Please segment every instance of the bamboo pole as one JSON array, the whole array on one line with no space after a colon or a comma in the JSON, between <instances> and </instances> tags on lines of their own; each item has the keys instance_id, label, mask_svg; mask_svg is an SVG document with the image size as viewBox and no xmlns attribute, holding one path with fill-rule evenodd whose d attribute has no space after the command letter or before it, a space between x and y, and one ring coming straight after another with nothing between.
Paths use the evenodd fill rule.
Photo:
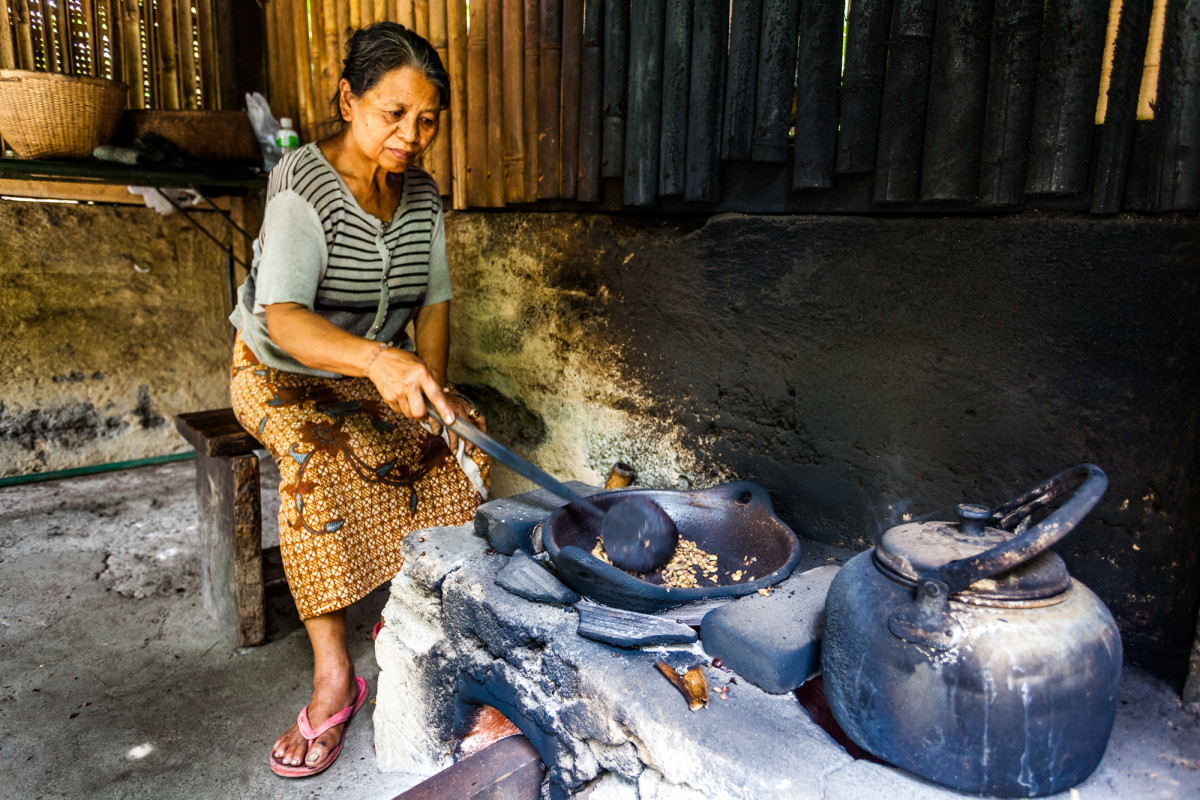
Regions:
<instances>
[{"instance_id":1,"label":"bamboo pole","mask_svg":"<svg viewBox=\"0 0 1200 800\"><path fill-rule=\"evenodd\" d=\"M720 141L722 126L720 110L723 106L724 72L724 59L729 20L728 5L724 0L697 0L693 12L692 44L687 126L685 200L711 202L720 200Z\"/></svg>"},{"instance_id":2,"label":"bamboo pole","mask_svg":"<svg viewBox=\"0 0 1200 800\"><path fill-rule=\"evenodd\" d=\"M79 0L81 22L86 45L84 49L87 65L86 72L88 76L94 77L98 75L98 59L96 13L94 0Z\"/></svg>"},{"instance_id":3,"label":"bamboo pole","mask_svg":"<svg viewBox=\"0 0 1200 800\"><path fill-rule=\"evenodd\" d=\"M0 0L0 69L13 69L17 67L16 52L14 48L14 40L11 31L12 27L7 0Z\"/></svg>"},{"instance_id":4,"label":"bamboo pole","mask_svg":"<svg viewBox=\"0 0 1200 800\"><path fill-rule=\"evenodd\" d=\"M160 80L158 88L158 107L168 109L181 109L180 80L178 67L175 6L170 1L155 5L155 39L157 47L157 57L154 62L156 75Z\"/></svg>"},{"instance_id":5,"label":"bamboo pole","mask_svg":"<svg viewBox=\"0 0 1200 800\"><path fill-rule=\"evenodd\" d=\"M20 68L30 70L35 69L36 65L33 46L33 35L30 17L29 0L14 0L13 15L13 21L15 36L15 49L16 65Z\"/></svg>"},{"instance_id":6,"label":"bamboo pole","mask_svg":"<svg viewBox=\"0 0 1200 800\"><path fill-rule=\"evenodd\" d=\"M603 0L584 0L584 15L581 48L581 94L579 106L579 129L577 199L586 202L593 202L600 199L600 168L601 124L603 81Z\"/></svg>"},{"instance_id":7,"label":"bamboo pole","mask_svg":"<svg viewBox=\"0 0 1200 800\"><path fill-rule=\"evenodd\" d=\"M554 198L559 195L560 113L562 38L562 0L541 0L541 14L538 113L539 117L538 186L537 198Z\"/></svg>"},{"instance_id":8,"label":"bamboo pole","mask_svg":"<svg viewBox=\"0 0 1200 800\"><path fill-rule=\"evenodd\" d=\"M1163 211L1192 211L1200 209L1200 35L1200 0L1174 0L1168 6L1165 21L1159 79L1158 105L1155 110L1157 132L1151 187L1157 191L1150 197L1157 209Z\"/></svg>"},{"instance_id":9,"label":"bamboo pole","mask_svg":"<svg viewBox=\"0 0 1200 800\"><path fill-rule=\"evenodd\" d=\"M196 0L197 14L197 26L199 46L201 92L203 99L203 107L211 110L220 109L218 74L218 66L213 6L211 0Z\"/></svg>"},{"instance_id":10,"label":"bamboo pole","mask_svg":"<svg viewBox=\"0 0 1200 800\"><path fill-rule=\"evenodd\" d=\"M95 44L95 57L97 61L97 76L118 80L122 80L117 71L119 63L117 28L115 20L116 0L98 0L96 25L97 37Z\"/></svg>"},{"instance_id":11,"label":"bamboo pole","mask_svg":"<svg viewBox=\"0 0 1200 800\"><path fill-rule=\"evenodd\" d=\"M540 0L524 0L524 68L523 123L525 162L524 199L531 202L537 199L538 171L538 106L540 75Z\"/></svg>"},{"instance_id":12,"label":"bamboo pole","mask_svg":"<svg viewBox=\"0 0 1200 800\"><path fill-rule=\"evenodd\" d=\"M141 17L137 0L120 0L119 9L119 32L123 81L129 86L128 101L128 108L141 109L146 107L145 72L143 61L143 46L140 23Z\"/></svg>"},{"instance_id":13,"label":"bamboo pole","mask_svg":"<svg viewBox=\"0 0 1200 800\"><path fill-rule=\"evenodd\" d=\"M875 169L877 137L887 57L887 41L892 15L892 0L856 0L851 4L847 26L837 148L836 172L841 173L866 173Z\"/></svg>"},{"instance_id":14,"label":"bamboo pole","mask_svg":"<svg viewBox=\"0 0 1200 800\"><path fill-rule=\"evenodd\" d=\"M363 25L362 12L362 6L360 0L349 0L348 5L348 25L355 30L359 29Z\"/></svg>"},{"instance_id":15,"label":"bamboo pole","mask_svg":"<svg viewBox=\"0 0 1200 800\"><path fill-rule=\"evenodd\" d=\"M503 113L502 52L503 18L501 0L486 0L487 31L487 171L488 205L502 208L505 204L503 164Z\"/></svg>"},{"instance_id":16,"label":"bamboo pole","mask_svg":"<svg viewBox=\"0 0 1200 800\"><path fill-rule=\"evenodd\" d=\"M278 27L281 52L275 56L270 56L279 62L284 80L284 107L297 126L303 126L303 112L300 101L300 87L305 77L303 70L296 58L297 42L291 16L291 8L294 0L273 0L278 6L276 19Z\"/></svg>"},{"instance_id":17,"label":"bamboo pole","mask_svg":"<svg viewBox=\"0 0 1200 800\"><path fill-rule=\"evenodd\" d=\"M1116 29L1113 33L1113 46L1109 73L1104 98L1103 121L1092 193L1092 213L1101 214L1118 213L1121 209L1133 147L1141 72L1144 61L1150 27L1152 0L1125 0L1120 6Z\"/></svg>"},{"instance_id":18,"label":"bamboo pole","mask_svg":"<svg viewBox=\"0 0 1200 800\"><path fill-rule=\"evenodd\" d=\"M430 0L415 0L414 5L414 28L418 35L428 40L430 35L430 9L429 11Z\"/></svg>"},{"instance_id":19,"label":"bamboo pole","mask_svg":"<svg viewBox=\"0 0 1200 800\"><path fill-rule=\"evenodd\" d=\"M662 74L666 0L641 0L632 8L629 44L629 92L626 128L625 174L623 185L623 201L626 206L648 206L654 204L658 196L662 90Z\"/></svg>"},{"instance_id":20,"label":"bamboo pole","mask_svg":"<svg viewBox=\"0 0 1200 800\"><path fill-rule=\"evenodd\" d=\"M896 0L893 15L879 129L874 187L875 202L914 202L918 199L921 179L921 161L926 124L926 115L934 24L937 5L936 0ZM945 90L940 86L934 86L935 90Z\"/></svg>"},{"instance_id":21,"label":"bamboo pole","mask_svg":"<svg viewBox=\"0 0 1200 800\"><path fill-rule=\"evenodd\" d=\"M334 71L339 77L342 69L342 62L347 53L351 27L349 5L348 0L335 0L337 13L336 17L337 29L337 57L334 63Z\"/></svg>"},{"instance_id":22,"label":"bamboo pole","mask_svg":"<svg viewBox=\"0 0 1200 800\"><path fill-rule=\"evenodd\" d=\"M562 12L562 79L560 161L560 197L575 198L577 191L579 135L584 0L564 0Z\"/></svg>"},{"instance_id":23,"label":"bamboo pole","mask_svg":"<svg viewBox=\"0 0 1200 800\"><path fill-rule=\"evenodd\" d=\"M444 109L440 116L440 130L433 143L431 171L439 186L439 190L442 195L450 195L452 191L452 172L450 148L452 122ZM444 67L449 63L447 20L447 0L431 0L429 8L430 43L434 48Z\"/></svg>"},{"instance_id":24,"label":"bamboo pole","mask_svg":"<svg viewBox=\"0 0 1200 800\"><path fill-rule=\"evenodd\" d=\"M302 141L316 140L317 104L313 84L313 65L309 57L308 17L305 3L298 0L290 0L289 5L293 34L293 62L297 80L297 95Z\"/></svg>"},{"instance_id":25,"label":"bamboo pole","mask_svg":"<svg viewBox=\"0 0 1200 800\"><path fill-rule=\"evenodd\" d=\"M525 153L523 104L524 78L523 68L524 46L524 0L503 0L503 105L503 160L506 202L522 202L524 198Z\"/></svg>"},{"instance_id":26,"label":"bamboo pole","mask_svg":"<svg viewBox=\"0 0 1200 800\"><path fill-rule=\"evenodd\" d=\"M371 22L387 21L388 17L388 5L387 0L372 0L372 7Z\"/></svg>"},{"instance_id":27,"label":"bamboo pole","mask_svg":"<svg viewBox=\"0 0 1200 800\"><path fill-rule=\"evenodd\" d=\"M722 157L731 160L748 160L751 156L756 101L758 57L761 27L762 0L746 0L733 3L730 24L729 48L722 148Z\"/></svg>"},{"instance_id":28,"label":"bamboo pole","mask_svg":"<svg viewBox=\"0 0 1200 800\"><path fill-rule=\"evenodd\" d=\"M788 135L791 126L797 50L800 0L764 0L762 14L757 82L755 123L753 131L751 158L756 161L782 163L786 162L789 148Z\"/></svg>"},{"instance_id":29,"label":"bamboo pole","mask_svg":"<svg viewBox=\"0 0 1200 800\"><path fill-rule=\"evenodd\" d=\"M450 129L452 173L452 208L464 210L467 206L467 143L468 139L467 116L467 39L466 0L448 0L447 15L449 58L448 69L451 88Z\"/></svg>"},{"instance_id":30,"label":"bamboo pole","mask_svg":"<svg viewBox=\"0 0 1200 800\"><path fill-rule=\"evenodd\" d=\"M668 0L665 21L662 76L661 124L658 191L660 195L680 195L684 193L686 177L685 171L692 42L693 0ZM716 109L710 109L715 115Z\"/></svg>"},{"instance_id":31,"label":"bamboo pole","mask_svg":"<svg viewBox=\"0 0 1200 800\"><path fill-rule=\"evenodd\" d=\"M38 11L40 22L40 35L43 69L48 72L64 72L63 68L59 64L59 58L55 28L55 17L48 0L39 0Z\"/></svg>"},{"instance_id":32,"label":"bamboo pole","mask_svg":"<svg viewBox=\"0 0 1200 800\"><path fill-rule=\"evenodd\" d=\"M410 30L416 29L414 0L397 0L394 20ZM476 0L480 6L479 11L482 12L482 4L481 0ZM472 22L474 17L472 13Z\"/></svg>"},{"instance_id":33,"label":"bamboo pole","mask_svg":"<svg viewBox=\"0 0 1200 800\"><path fill-rule=\"evenodd\" d=\"M195 47L194 19L191 0L183 0L177 4L177 18L179 65L182 107L194 110L199 108L197 93L198 86ZM277 0L269 5L277 6ZM274 54L268 54L268 58L272 58Z\"/></svg>"},{"instance_id":34,"label":"bamboo pole","mask_svg":"<svg viewBox=\"0 0 1200 800\"><path fill-rule=\"evenodd\" d=\"M324 101L328 103L338 89L340 74L341 55L339 50L340 44L337 29L337 21L336 0L321 0L320 6L321 12L320 22L321 28L314 28L314 39L318 30L320 30L321 54L321 84ZM311 0L313 8L317 7L317 0Z\"/></svg>"},{"instance_id":35,"label":"bamboo pole","mask_svg":"<svg viewBox=\"0 0 1200 800\"><path fill-rule=\"evenodd\" d=\"M621 0L605 0L604 5L602 139L601 178L620 178L623 173L625 145L624 145L629 24L629 3Z\"/></svg>"},{"instance_id":36,"label":"bamboo pole","mask_svg":"<svg viewBox=\"0 0 1200 800\"><path fill-rule=\"evenodd\" d=\"M470 16L467 38L467 141L468 205L472 207L485 207L488 203L488 184L487 177L488 155L487 151L488 99L488 47L487 16L480 4L480 0L475 0L474 12Z\"/></svg>"},{"instance_id":37,"label":"bamboo pole","mask_svg":"<svg viewBox=\"0 0 1200 800\"><path fill-rule=\"evenodd\" d=\"M64 1L55 4L53 13L55 18L54 27L54 34L57 40L58 59L61 65L61 72L66 75L77 75L78 73L74 50L72 17L70 8Z\"/></svg>"}]
</instances>

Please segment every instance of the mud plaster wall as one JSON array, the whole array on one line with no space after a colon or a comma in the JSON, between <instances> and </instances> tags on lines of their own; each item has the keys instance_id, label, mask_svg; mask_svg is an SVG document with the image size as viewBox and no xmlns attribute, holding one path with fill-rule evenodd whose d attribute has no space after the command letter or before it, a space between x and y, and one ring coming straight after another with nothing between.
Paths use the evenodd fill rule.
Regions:
<instances>
[{"instance_id":1,"label":"mud plaster wall","mask_svg":"<svg viewBox=\"0 0 1200 800\"><path fill-rule=\"evenodd\" d=\"M1121 625L1127 654L1136 663L1173 678L1182 677L1200 600L1200 472L1197 468L1197 308L1200 226L1196 219L954 218L713 217L709 221L590 215L454 214L447 224L456 292L454 378L480 398L496 433L559 476L599 482L617 458L634 464L644 485L687 488L738 478L755 478L769 489L783 518L805 538L863 549L890 524L966 501L995 504L1078 462L1093 461L1109 472L1111 487L1093 516L1057 548L1073 573L1106 600ZM498 469L499 494L519 483Z\"/></svg>"},{"instance_id":2,"label":"mud plaster wall","mask_svg":"<svg viewBox=\"0 0 1200 800\"><path fill-rule=\"evenodd\" d=\"M178 217L164 218L147 208L0 201L0 364L0 477L153 457L190 449L175 432L172 417L179 412L228 405L229 326L225 321L227 297L224 256L216 246ZM214 215L200 215L207 223Z\"/></svg>"}]
</instances>

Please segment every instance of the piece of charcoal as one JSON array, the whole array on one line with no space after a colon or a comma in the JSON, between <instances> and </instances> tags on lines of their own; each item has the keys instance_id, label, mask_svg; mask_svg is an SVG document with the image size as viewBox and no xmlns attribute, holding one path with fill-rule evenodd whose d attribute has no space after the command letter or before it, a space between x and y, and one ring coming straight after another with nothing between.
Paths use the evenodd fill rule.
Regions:
<instances>
[{"instance_id":1,"label":"piece of charcoal","mask_svg":"<svg viewBox=\"0 0 1200 800\"><path fill-rule=\"evenodd\" d=\"M618 609L582 600L574 605L579 614L578 634L583 637L620 647L630 648L646 645L671 644L685 644L697 641L698 635L691 627L651 615Z\"/></svg>"},{"instance_id":2,"label":"piece of charcoal","mask_svg":"<svg viewBox=\"0 0 1200 800\"><path fill-rule=\"evenodd\" d=\"M531 601L565 605L574 603L581 598L577 593L567 587L545 567L522 550L517 549L508 563L497 575L495 583L513 594Z\"/></svg>"}]
</instances>

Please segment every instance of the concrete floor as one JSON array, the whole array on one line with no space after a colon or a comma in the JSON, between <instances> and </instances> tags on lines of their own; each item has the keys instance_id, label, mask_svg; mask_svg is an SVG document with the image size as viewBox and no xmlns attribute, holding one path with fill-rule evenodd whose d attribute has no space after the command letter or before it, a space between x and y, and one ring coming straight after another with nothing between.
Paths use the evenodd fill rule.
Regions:
<instances>
[{"instance_id":1,"label":"concrete floor","mask_svg":"<svg viewBox=\"0 0 1200 800\"><path fill-rule=\"evenodd\" d=\"M418 781L417 775L379 773L374 764L371 700L349 728L345 749L336 765L320 776L298 782L276 778L266 766L270 744L291 722L310 693L310 650L286 591L271 592L266 646L233 651L201 607L193 464L184 462L151 468L0 489L0 788L6 798L172 798L285 797L390 799ZM1168 686L1131 668L1125 674L1116 728L1104 762L1073 798L1200 798L1200 710L1184 706ZM377 671L369 631L385 600L384 588L355 606L350 613L352 646L358 669L374 690ZM894 796L894 784L865 782L861 797Z\"/></svg>"}]
</instances>

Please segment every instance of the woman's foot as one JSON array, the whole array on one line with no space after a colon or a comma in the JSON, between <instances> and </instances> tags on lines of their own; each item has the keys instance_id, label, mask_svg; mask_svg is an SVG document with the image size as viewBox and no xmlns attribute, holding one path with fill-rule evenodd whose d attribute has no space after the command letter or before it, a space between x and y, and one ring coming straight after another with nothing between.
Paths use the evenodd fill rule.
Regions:
<instances>
[{"instance_id":1,"label":"woman's foot","mask_svg":"<svg viewBox=\"0 0 1200 800\"><path fill-rule=\"evenodd\" d=\"M351 665L345 669L334 670L329 674L314 676L314 691L307 708L309 723L315 730L336 713L355 704L359 691ZM345 724L336 725L309 743L300 732L298 723L294 723L273 745L272 757L284 766L297 766L311 767L321 764L342 740Z\"/></svg>"}]
</instances>

